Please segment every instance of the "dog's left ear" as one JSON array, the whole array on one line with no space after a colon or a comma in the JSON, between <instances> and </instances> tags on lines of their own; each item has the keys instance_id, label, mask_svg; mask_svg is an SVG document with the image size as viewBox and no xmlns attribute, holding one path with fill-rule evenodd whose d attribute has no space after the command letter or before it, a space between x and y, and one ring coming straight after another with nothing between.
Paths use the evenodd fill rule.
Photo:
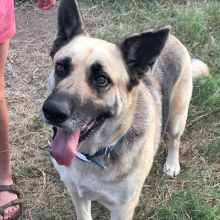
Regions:
<instances>
[{"instance_id":1,"label":"dog's left ear","mask_svg":"<svg viewBox=\"0 0 220 220\"><path fill-rule=\"evenodd\" d=\"M53 58L56 52L63 46L76 36L77 36L81 34L86 34L81 15L79 9L78 4L76 0L60 0L60 3L58 9L58 16L57 18L58 28L55 39L53 43L53 47L49 55Z\"/></svg>"},{"instance_id":2,"label":"dog's left ear","mask_svg":"<svg viewBox=\"0 0 220 220\"><path fill-rule=\"evenodd\" d=\"M168 26L157 30L152 29L133 36L127 38L122 42L119 45L122 55L127 66L128 71L130 76L131 84L130 86L132 87L138 84L141 78L143 78L148 69L151 68L161 53L164 47L168 37L171 28L172 27Z\"/></svg>"}]
</instances>

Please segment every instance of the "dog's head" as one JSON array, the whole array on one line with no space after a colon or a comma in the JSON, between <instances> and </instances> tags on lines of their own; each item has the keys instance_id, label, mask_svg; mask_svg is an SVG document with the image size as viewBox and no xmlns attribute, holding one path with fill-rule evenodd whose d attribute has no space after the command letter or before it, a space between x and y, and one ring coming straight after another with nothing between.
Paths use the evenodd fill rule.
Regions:
<instances>
[{"instance_id":1,"label":"dog's head","mask_svg":"<svg viewBox=\"0 0 220 220\"><path fill-rule=\"evenodd\" d=\"M110 133L117 130L119 134L124 131L120 127L128 127L125 122L126 115L134 105L132 97L135 97L135 91L140 81L151 68L160 54L164 46L169 33L170 28L166 27L158 30L151 30L137 34L127 38L117 45L95 38L91 38L85 30L77 4L74 0L61 0L58 12L58 29L51 53L53 60L53 70L49 77L49 95L42 107L43 116L43 120L47 123L57 127L57 131L52 146L54 156L60 164L68 165L71 161L71 156L67 159L68 155L72 155L81 141L95 136L104 142L104 147L108 140L109 136L115 136ZM119 118L118 123L108 123ZM104 135L104 131L109 133ZM103 136L107 137L104 140Z\"/></svg>"}]
</instances>

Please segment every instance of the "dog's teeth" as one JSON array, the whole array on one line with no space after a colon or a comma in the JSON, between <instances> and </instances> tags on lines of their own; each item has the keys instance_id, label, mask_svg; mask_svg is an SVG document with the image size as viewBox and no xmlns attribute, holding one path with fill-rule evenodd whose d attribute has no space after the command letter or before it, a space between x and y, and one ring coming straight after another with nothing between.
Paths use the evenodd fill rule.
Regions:
<instances>
[{"instance_id":1,"label":"dog's teeth","mask_svg":"<svg viewBox=\"0 0 220 220\"><path fill-rule=\"evenodd\" d=\"M52 144L51 140L48 140L48 146L51 146L51 142Z\"/></svg>"}]
</instances>

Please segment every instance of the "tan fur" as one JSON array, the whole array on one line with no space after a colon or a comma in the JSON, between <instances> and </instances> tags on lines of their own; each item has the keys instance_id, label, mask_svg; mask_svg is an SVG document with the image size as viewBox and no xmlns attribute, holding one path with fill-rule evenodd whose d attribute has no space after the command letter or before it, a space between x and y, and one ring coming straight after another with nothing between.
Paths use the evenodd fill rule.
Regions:
<instances>
[{"instance_id":1,"label":"tan fur","mask_svg":"<svg viewBox=\"0 0 220 220\"><path fill-rule=\"evenodd\" d=\"M192 68L193 78L196 78L200 76L205 76L205 77L209 76L209 72L208 67L206 64L201 61L197 59L192 59Z\"/></svg>"},{"instance_id":2,"label":"tan fur","mask_svg":"<svg viewBox=\"0 0 220 220\"><path fill-rule=\"evenodd\" d=\"M109 155L109 157L104 156L99 158L100 162L108 164L108 171L103 171L98 167L92 164L74 158L70 166L61 166L52 158L55 167L58 171L62 180L67 187L73 201L76 211L77 219L84 220L92 220L91 211L91 200L96 200L106 207L110 212L112 220L131 220L140 195L143 184L152 166L154 157L160 142L162 122L162 98L161 83L163 76L161 69L164 69L171 74L177 74L177 79L171 91L169 116L167 130L169 139L167 160L164 166L164 172L170 176L176 176L180 173L179 155L180 139L184 131L192 92L192 80L194 76L203 75L208 75L208 68L200 61L191 61L190 57L185 47L173 36L169 35L166 45L160 56L154 65L152 73L146 73L148 77L148 83L146 86L143 81L130 90L127 88L130 81L127 68L119 48L115 45L99 39L91 38L87 36L80 35L75 37L55 54L54 61L54 67L57 61L61 60L66 57L71 57L71 72L67 77L60 81L56 82L55 72L52 71L49 78L49 93L52 94L54 90L62 92L64 94L77 96L80 100L80 104L83 106L88 98L94 106L105 105L110 106L117 105L117 112L115 116L105 121L103 125L90 137L81 143L79 142L78 151L91 155L99 150L117 143L118 145L114 153ZM109 90L99 94L92 89L88 82L90 65L98 61L103 65L105 71L111 79L113 84ZM71 123L74 128L77 127L70 117L61 125L64 127ZM178 74L169 69L168 57L173 60L173 70L179 69ZM134 131L145 131L144 135L139 137ZM118 144L130 132L128 140ZM129 147L129 141L133 143Z\"/></svg>"}]
</instances>

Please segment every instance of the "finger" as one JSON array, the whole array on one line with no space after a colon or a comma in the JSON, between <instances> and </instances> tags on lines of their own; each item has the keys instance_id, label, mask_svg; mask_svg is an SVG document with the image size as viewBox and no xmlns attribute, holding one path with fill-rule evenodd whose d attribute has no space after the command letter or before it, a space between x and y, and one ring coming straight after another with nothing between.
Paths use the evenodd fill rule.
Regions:
<instances>
[{"instance_id":1,"label":"finger","mask_svg":"<svg viewBox=\"0 0 220 220\"><path fill-rule=\"evenodd\" d=\"M10 219L12 215L12 208L10 206L10 209L8 211L8 219Z\"/></svg>"},{"instance_id":2,"label":"finger","mask_svg":"<svg viewBox=\"0 0 220 220\"><path fill-rule=\"evenodd\" d=\"M38 2L37 7L41 9L42 10L48 10L55 6L56 4L56 0L38 0Z\"/></svg>"},{"instance_id":3,"label":"finger","mask_svg":"<svg viewBox=\"0 0 220 220\"><path fill-rule=\"evenodd\" d=\"M2 219L7 220L9 217L9 208L7 208L6 210L5 208L4 214L4 218Z\"/></svg>"}]
</instances>

